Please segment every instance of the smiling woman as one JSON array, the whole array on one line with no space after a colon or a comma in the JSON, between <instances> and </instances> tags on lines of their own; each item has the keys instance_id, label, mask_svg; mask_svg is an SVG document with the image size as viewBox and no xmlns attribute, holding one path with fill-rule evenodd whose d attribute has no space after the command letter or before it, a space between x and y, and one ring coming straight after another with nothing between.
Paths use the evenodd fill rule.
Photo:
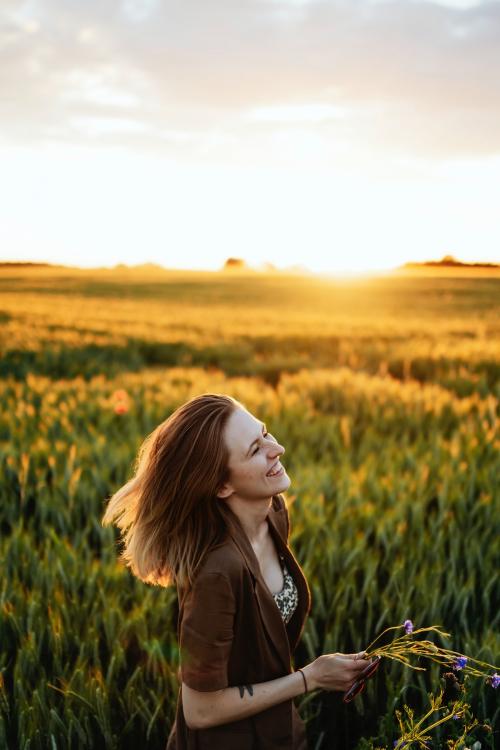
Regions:
<instances>
[{"instance_id":1,"label":"smiling woman","mask_svg":"<svg viewBox=\"0 0 500 750\"><path fill-rule=\"evenodd\" d=\"M241 403L227 395L202 394L182 405L147 437L138 454L135 476L112 496L102 520L104 525L115 522L122 532L125 545L121 558L141 580L166 586L175 582L179 599L178 635L181 659L177 714L167 742L167 750L206 748L225 750L285 747L294 750L307 749L306 730L292 699L310 689L347 690L367 663L360 654L325 654L295 673L290 663L311 607L310 591L302 570L288 544L290 525L285 501L282 495L291 482L280 460L286 450Z\"/></svg>"}]
</instances>

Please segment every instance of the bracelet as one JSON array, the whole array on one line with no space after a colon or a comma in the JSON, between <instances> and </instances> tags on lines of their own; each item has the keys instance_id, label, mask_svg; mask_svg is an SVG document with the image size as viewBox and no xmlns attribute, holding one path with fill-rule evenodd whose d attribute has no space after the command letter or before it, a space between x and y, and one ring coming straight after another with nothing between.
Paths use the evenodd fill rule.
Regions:
<instances>
[{"instance_id":1,"label":"bracelet","mask_svg":"<svg viewBox=\"0 0 500 750\"><path fill-rule=\"evenodd\" d=\"M299 668L297 671L301 673L304 682L305 688L305 693L309 692L308 691L307 683L306 680L304 672Z\"/></svg>"}]
</instances>

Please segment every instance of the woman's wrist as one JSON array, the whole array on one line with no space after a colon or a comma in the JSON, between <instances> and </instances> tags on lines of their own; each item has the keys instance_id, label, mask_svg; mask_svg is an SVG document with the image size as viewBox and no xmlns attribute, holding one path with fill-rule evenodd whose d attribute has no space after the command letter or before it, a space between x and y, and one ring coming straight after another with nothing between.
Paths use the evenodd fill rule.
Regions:
<instances>
[{"instance_id":1,"label":"woman's wrist","mask_svg":"<svg viewBox=\"0 0 500 750\"><path fill-rule=\"evenodd\" d=\"M307 682L303 669L299 668L295 670L297 671L296 672L300 674L302 679L304 690L303 688L303 693L307 693L308 691L308 687Z\"/></svg>"},{"instance_id":2,"label":"woman's wrist","mask_svg":"<svg viewBox=\"0 0 500 750\"><path fill-rule=\"evenodd\" d=\"M312 669L313 665L312 663L304 667L300 668L300 672L302 673L304 680L305 685L308 689L303 692L310 692L317 688L314 677Z\"/></svg>"}]
</instances>

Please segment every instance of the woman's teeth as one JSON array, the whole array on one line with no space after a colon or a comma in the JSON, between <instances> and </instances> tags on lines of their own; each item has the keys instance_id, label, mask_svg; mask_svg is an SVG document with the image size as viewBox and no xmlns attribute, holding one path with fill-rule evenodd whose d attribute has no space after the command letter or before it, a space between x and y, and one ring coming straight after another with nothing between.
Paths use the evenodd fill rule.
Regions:
<instances>
[{"instance_id":1,"label":"woman's teeth","mask_svg":"<svg viewBox=\"0 0 500 750\"><path fill-rule=\"evenodd\" d=\"M282 467L279 463L278 468L277 468L272 472L268 473L267 476L273 477L283 472L283 465Z\"/></svg>"}]
</instances>

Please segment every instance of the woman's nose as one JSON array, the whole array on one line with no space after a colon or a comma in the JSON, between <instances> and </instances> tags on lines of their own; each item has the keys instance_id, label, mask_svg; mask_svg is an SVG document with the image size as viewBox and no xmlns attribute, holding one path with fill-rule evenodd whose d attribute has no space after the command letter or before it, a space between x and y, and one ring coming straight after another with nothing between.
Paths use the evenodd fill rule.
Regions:
<instances>
[{"instance_id":1,"label":"woman's nose","mask_svg":"<svg viewBox=\"0 0 500 750\"><path fill-rule=\"evenodd\" d=\"M272 456L273 455L280 455L284 454L285 450L284 446L281 445L275 441L270 445L269 450Z\"/></svg>"}]
</instances>

